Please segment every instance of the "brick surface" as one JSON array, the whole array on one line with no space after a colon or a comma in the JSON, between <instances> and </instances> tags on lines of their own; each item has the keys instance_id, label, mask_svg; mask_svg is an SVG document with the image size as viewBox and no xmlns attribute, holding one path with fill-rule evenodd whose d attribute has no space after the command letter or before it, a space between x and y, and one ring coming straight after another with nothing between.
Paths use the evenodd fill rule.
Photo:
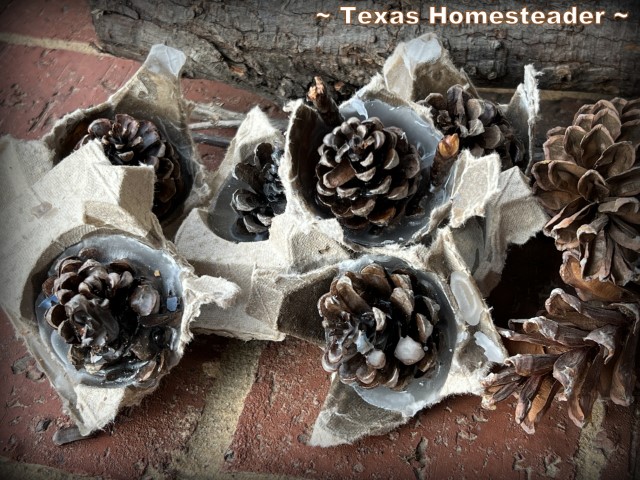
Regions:
<instances>
[{"instance_id":1,"label":"brick surface","mask_svg":"<svg viewBox=\"0 0 640 480\"><path fill-rule=\"evenodd\" d=\"M95 42L97 38L93 26L89 9L86 0L6 0L0 3L0 32L24 35L40 38L52 38L70 41Z\"/></svg>"},{"instance_id":2,"label":"brick surface","mask_svg":"<svg viewBox=\"0 0 640 480\"><path fill-rule=\"evenodd\" d=\"M205 404L205 395L213 380L212 376L226 342L215 337L204 337L193 342L188 346L182 362L164 379L156 392L143 400L140 406L131 408L121 413L113 424L93 438L60 447L54 446L51 437L58 428L70 425L69 419L61 413L61 402L44 376L27 353L22 343L16 340L6 316L2 315L0 322L0 333L3 339L0 351L0 411L0 455L22 462L42 464L75 473L118 479L137 478L150 469L161 471L168 469L174 455L184 448L197 425Z\"/></svg>"},{"instance_id":3,"label":"brick surface","mask_svg":"<svg viewBox=\"0 0 640 480\"><path fill-rule=\"evenodd\" d=\"M4 44L0 44L0 71L6 72L0 77L0 132L11 134L19 138L35 139L41 137L48 132L57 119L74 110L103 102L123 84L140 67L138 62L105 56L87 55L74 52Z\"/></svg>"},{"instance_id":4,"label":"brick surface","mask_svg":"<svg viewBox=\"0 0 640 480\"><path fill-rule=\"evenodd\" d=\"M313 425L329 388L329 377L320 366L321 353L318 348L295 339L287 339L283 343L270 345L264 350L253 389L247 398L226 465L227 471L248 471L270 473L282 473L308 478L349 479L432 478L573 478L575 474L573 459L578 447L579 429L572 424L557 405L550 411L534 437L528 435L512 421L516 400L503 403L494 411L482 410L479 397L461 397L453 398L420 413L404 426L386 435L362 439L353 445L321 449L307 445Z\"/></svg>"}]
</instances>

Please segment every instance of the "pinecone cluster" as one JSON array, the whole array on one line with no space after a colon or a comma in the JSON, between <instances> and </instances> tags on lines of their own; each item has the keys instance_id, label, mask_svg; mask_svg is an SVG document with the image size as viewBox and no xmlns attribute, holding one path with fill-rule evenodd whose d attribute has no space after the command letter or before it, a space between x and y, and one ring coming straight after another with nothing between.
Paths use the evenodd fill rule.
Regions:
<instances>
[{"instance_id":1,"label":"pinecone cluster","mask_svg":"<svg viewBox=\"0 0 640 480\"><path fill-rule=\"evenodd\" d=\"M601 100L594 104L585 105L576 113L572 125L567 128L556 127L547 133L548 139L544 145L545 160L534 165L532 171L535 178L534 190L539 201L553 217L544 228L545 233L554 238L557 249L577 252L584 280L600 280L622 285L640 280L640 166L638 162L640 139L640 99L629 101L617 98L611 101Z\"/></svg>"},{"instance_id":2,"label":"pinecone cluster","mask_svg":"<svg viewBox=\"0 0 640 480\"><path fill-rule=\"evenodd\" d=\"M160 279L139 275L131 264L125 259L104 263L97 261L93 249L85 249L76 256L67 257L60 260L53 275L44 282L42 291L50 305L43 317L69 346L68 359L76 369L85 371L107 381L130 379L143 382L153 377L164 368L174 329L180 317L179 298L163 298L157 287Z\"/></svg>"},{"instance_id":3,"label":"pinecone cluster","mask_svg":"<svg viewBox=\"0 0 640 480\"><path fill-rule=\"evenodd\" d=\"M528 320L509 320L509 329L498 329L513 354L499 370L485 378L485 405L490 407L512 395L517 396L516 421L530 434L555 398L568 402L568 416L580 427L589 420L597 395L621 405L631 405L636 378L635 369L640 331L640 290L637 282L640 277L640 170L637 160L640 142L640 100L628 101L615 99L611 101L602 100L579 108L569 128L557 127L549 131L544 146L545 160L533 165L534 192L542 206L553 216L544 228L545 234L553 238L557 249L563 251L560 275L565 285L574 287L577 297L561 289L554 289L545 304L546 310Z\"/></svg>"},{"instance_id":4,"label":"pinecone cluster","mask_svg":"<svg viewBox=\"0 0 640 480\"><path fill-rule=\"evenodd\" d=\"M411 208L410 203L418 191L422 180L420 156L415 146L408 142L405 132L396 127L387 127L375 116L361 122L357 117L351 117L327 134L318 150L320 159L316 167L316 200L320 207L331 212L343 226L351 230L362 231L372 228L379 229L398 223Z\"/></svg>"},{"instance_id":5,"label":"pinecone cluster","mask_svg":"<svg viewBox=\"0 0 640 480\"><path fill-rule=\"evenodd\" d=\"M636 380L635 368L638 339L640 332L640 306L636 303L584 302L560 289L554 289L545 303L546 310L536 317L524 320L510 320L508 329L498 329L501 335L513 346L529 353L519 353L507 359L501 369L487 376L483 382L487 390L483 402L484 406L489 408L512 395L517 396L516 421L529 433L534 433L536 425L549 408L554 397L567 402L569 418L580 428L589 420L593 406L598 394L620 405L630 405L633 400L633 391Z\"/></svg>"},{"instance_id":6,"label":"pinecone cluster","mask_svg":"<svg viewBox=\"0 0 640 480\"><path fill-rule=\"evenodd\" d=\"M524 149L520 141L515 137L513 129L498 107L492 102L475 98L460 85L454 85L448 89L446 95L435 93L430 94L423 100L417 103L430 106L434 110L433 117L436 127L446 135L458 134L460 150L469 149L473 155L479 157L495 151L500 155L504 169L521 164L524 153Z\"/></svg>"},{"instance_id":7,"label":"pinecone cluster","mask_svg":"<svg viewBox=\"0 0 640 480\"><path fill-rule=\"evenodd\" d=\"M249 187L236 190L232 195L231 206L239 216L236 226L237 231L244 235L255 235L267 234L274 216L284 213L287 201L283 185L279 175L278 170L283 151L268 143L261 143L256 148L253 155L243 162L237 164L234 171L234 176Z\"/></svg>"},{"instance_id":8,"label":"pinecone cluster","mask_svg":"<svg viewBox=\"0 0 640 480\"><path fill-rule=\"evenodd\" d=\"M90 141L97 139L101 142L107 157L113 165L148 165L154 168L156 178L154 195L153 212L159 219L163 219L184 199L186 187L181 169L180 157L171 144L163 138L156 125L149 120L138 120L126 114L116 114L114 120L103 118L96 119L88 126L88 132L75 146L76 150Z\"/></svg>"},{"instance_id":9,"label":"pinecone cluster","mask_svg":"<svg viewBox=\"0 0 640 480\"><path fill-rule=\"evenodd\" d=\"M440 308L428 286L418 280L413 272L405 269L388 270L379 264L371 263L357 272L348 271L336 277L331 284L330 291L319 299L318 309L323 320L327 345L322 360L322 365L327 372L336 372L343 383L369 388L383 386L402 391L415 377L428 377L438 363L438 333L433 329L438 320Z\"/></svg>"}]
</instances>

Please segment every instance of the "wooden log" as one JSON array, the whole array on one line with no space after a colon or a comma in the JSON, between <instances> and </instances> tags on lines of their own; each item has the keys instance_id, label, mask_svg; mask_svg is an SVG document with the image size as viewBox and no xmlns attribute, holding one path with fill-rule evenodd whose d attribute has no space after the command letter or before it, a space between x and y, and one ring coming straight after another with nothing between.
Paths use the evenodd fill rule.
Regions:
<instances>
[{"instance_id":1,"label":"wooden log","mask_svg":"<svg viewBox=\"0 0 640 480\"><path fill-rule=\"evenodd\" d=\"M292 0L285 2L266 2L259 0L246 0L237 2L174 0L90 0L95 27L103 50L117 55L143 60L152 44L164 43L183 50L189 57L186 68L187 75L214 79L253 90L273 99L302 98L314 75L320 75L343 96L349 96L378 72L397 44L430 31L438 32L457 66L463 67L478 87L514 87L522 80L524 64L532 63L543 73L540 79L540 88L582 91L631 97L640 96L640 13L636 0L606 0L579 3L579 11L606 11L602 25L431 25L429 19L430 7L442 8L440 4L414 1L396 2L350 2L359 9L375 10L420 11L420 22L416 25L345 25L345 14L338 9L346 3L339 0ZM455 0L443 3L449 11L521 11L524 2L500 0ZM567 11L571 4L560 0L540 1L525 2L528 11ZM614 12L630 13L626 20L613 20ZM316 17L317 12L331 13L328 19Z\"/></svg>"}]
</instances>

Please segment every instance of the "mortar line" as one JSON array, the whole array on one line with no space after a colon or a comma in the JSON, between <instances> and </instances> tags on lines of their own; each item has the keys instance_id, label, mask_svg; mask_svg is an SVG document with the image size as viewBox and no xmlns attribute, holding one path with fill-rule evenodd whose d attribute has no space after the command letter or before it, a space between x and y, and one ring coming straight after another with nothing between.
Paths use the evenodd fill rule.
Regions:
<instances>
[{"instance_id":1,"label":"mortar line","mask_svg":"<svg viewBox=\"0 0 640 480\"><path fill-rule=\"evenodd\" d=\"M31 47L37 47L50 50L61 50L97 56L111 56L111 55L100 51L96 46L91 43L50 38L43 38L6 32L0 32L0 42L12 45L17 45Z\"/></svg>"},{"instance_id":2,"label":"mortar line","mask_svg":"<svg viewBox=\"0 0 640 480\"><path fill-rule=\"evenodd\" d=\"M244 408L244 403L253 386L263 348L265 342L244 342L231 339L222 352L215 378L205 398L205 406L199 422L184 451L178 452L171 462L171 469L178 477L191 479L222 478L228 475L239 475L240 472L224 472L225 461L224 455L234 439L240 418ZM242 478L237 476L230 476L226 478Z\"/></svg>"},{"instance_id":3,"label":"mortar line","mask_svg":"<svg viewBox=\"0 0 640 480\"><path fill-rule=\"evenodd\" d=\"M50 466L31 463L26 463L11 459L7 457L0 456L0 474L3 478L7 478L17 480L101 480L105 478L72 473Z\"/></svg>"},{"instance_id":4,"label":"mortar line","mask_svg":"<svg viewBox=\"0 0 640 480\"><path fill-rule=\"evenodd\" d=\"M605 409L604 402L600 397L594 403L590 421L581 429L578 441L578 450L575 457L576 461L576 478L587 480L598 480L607 463L607 459L602 450L597 445L596 436L602 430L605 414Z\"/></svg>"}]
</instances>

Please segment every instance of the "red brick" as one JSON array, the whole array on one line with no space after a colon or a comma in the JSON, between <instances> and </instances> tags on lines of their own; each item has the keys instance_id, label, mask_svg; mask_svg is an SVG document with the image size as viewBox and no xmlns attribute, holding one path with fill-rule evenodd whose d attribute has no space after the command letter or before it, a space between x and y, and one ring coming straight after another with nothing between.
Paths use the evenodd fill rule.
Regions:
<instances>
[{"instance_id":1,"label":"red brick","mask_svg":"<svg viewBox=\"0 0 640 480\"><path fill-rule=\"evenodd\" d=\"M601 474L601 479L614 479L621 480L627 478L636 478L640 471L640 454L638 442L640 438L640 406L637 402L639 397L636 391L636 404L629 407L624 407L611 404L606 405L606 412L601 431L597 434L594 443L594 447L600 450L605 455L607 462ZM636 451L631 450L635 447Z\"/></svg>"},{"instance_id":2,"label":"red brick","mask_svg":"<svg viewBox=\"0 0 640 480\"><path fill-rule=\"evenodd\" d=\"M514 403L509 401L494 411L482 410L479 397L460 397L448 399L433 408L421 412L406 425L387 435L365 438L351 445L323 449L306 445L329 387L329 377L320 366L320 352L318 348L294 339L287 339L283 344L270 344L263 353L255 383L246 401L232 445L233 457L227 464L227 470L235 472L244 471L285 474L323 479L411 478L419 473L427 478L541 478L548 474L548 467L559 457L557 478L571 478L575 474L572 460L577 450L579 431L567 418L563 410L557 405L549 412L534 436L528 435L513 422ZM423 469L416 457L416 449L423 438L427 441L427 463Z\"/></svg>"},{"instance_id":3,"label":"red brick","mask_svg":"<svg viewBox=\"0 0 640 480\"><path fill-rule=\"evenodd\" d=\"M119 479L139 478L149 466L161 471L169 467L172 457L184 447L197 424L204 406L205 393L213 380L202 369L205 362L217 361L224 341L215 337L204 337L190 344L182 361L162 381L157 391L143 400L141 405L127 410L119 415L114 423L96 437L60 447L54 445L51 437L58 427L70 425L69 418L61 414L61 402L45 377L35 381L27 377L28 371L37 372L31 359L29 370L13 374L11 367L28 354L22 343L14 338L8 319L3 313L0 317L0 334L3 338L0 352L0 454L17 461L51 466L68 472ZM36 427L41 420L52 420L46 431L36 433Z\"/></svg>"},{"instance_id":4,"label":"red brick","mask_svg":"<svg viewBox=\"0 0 640 480\"><path fill-rule=\"evenodd\" d=\"M88 1L82 0L15 0L3 3L0 7L0 32L11 33L41 38L52 38L71 41L96 42L97 38L92 23Z\"/></svg>"},{"instance_id":5,"label":"red brick","mask_svg":"<svg viewBox=\"0 0 640 480\"><path fill-rule=\"evenodd\" d=\"M51 50L13 45L0 44L0 71L5 72L0 78L0 133L9 133L17 137L30 139L39 138L48 132L57 119L74 110L103 102L140 68L138 62L107 56L87 55L69 51Z\"/></svg>"},{"instance_id":6,"label":"red brick","mask_svg":"<svg viewBox=\"0 0 640 480\"><path fill-rule=\"evenodd\" d=\"M185 98L198 102L218 104L224 108L229 110L246 113L255 106L259 106L264 111L268 114L278 115L282 116L280 109L276 104L254 93L244 90L219 82L202 79L192 79L186 78L182 80L182 87Z\"/></svg>"}]
</instances>

